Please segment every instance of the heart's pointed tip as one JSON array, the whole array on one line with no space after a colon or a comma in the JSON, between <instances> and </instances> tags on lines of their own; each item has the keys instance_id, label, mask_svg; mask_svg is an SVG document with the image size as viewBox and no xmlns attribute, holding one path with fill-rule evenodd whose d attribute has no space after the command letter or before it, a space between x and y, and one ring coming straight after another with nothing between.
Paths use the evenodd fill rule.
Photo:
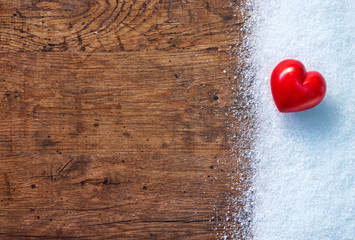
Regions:
<instances>
[{"instance_id":1,"label":"heart's pointed tip","mask_svg":"<svg viewBox=\"0 0 355 240\"><path fill-rule=\"evenodd\" d=\"M292 113L301 111L303 110L295 110L295 111L284 109L279 109L277 110L281 113Z\"/></svg>"},{"instance_id":2,"label":"heart's pointed tip","mask_svg":"<svg viewBox=\"0 0 355 240\"><path fill-rule=\"evenodd\" d=\"M290 112L278 109L279 112L282 113L288 113Z\"/></svg>"},{"instance_id":3,"label":"heart's pointed tip","mask_svg":"<svg viewBox=\"0 0 355 240\"><path fill-rule=\"evenodd\" d=\"M280 113L287 113L285 114L289 113L293 113L300 112L308 110L309 109L304 109L306 110L301 110L291 111L283 110L279 110Z\"/></svg>"}]
</instances>

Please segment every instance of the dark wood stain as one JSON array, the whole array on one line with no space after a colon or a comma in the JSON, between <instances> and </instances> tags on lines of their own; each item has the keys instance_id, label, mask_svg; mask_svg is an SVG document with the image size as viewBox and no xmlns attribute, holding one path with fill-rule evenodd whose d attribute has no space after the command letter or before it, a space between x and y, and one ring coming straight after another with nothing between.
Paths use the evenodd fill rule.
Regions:
<instances>
[{"instance_id":1,"label":"dark wood stain","mask_svg":"<svg viewBox=\"0 0 355 240\"><path fill-rule=\"evenodd\" d=\"M231 136L238 132L238 124L230 125L234 118L226 114L232 107L236 98L227 82L227 77L223 70L230 69L228 51L232 45L237 49L236 38L228 38L228 31L238 28L242 20L235 9L236 1L223 0L185 1L177 0L140 0L128 1L106 0L47 0L13 0L0 2L0 239L174 239L216 239L224 231L230 195L236 194L227 186L228 174L233 172L235 159L232 155ZM217 159L224 159L218 165Z\"/></svg>"}]
</instances>

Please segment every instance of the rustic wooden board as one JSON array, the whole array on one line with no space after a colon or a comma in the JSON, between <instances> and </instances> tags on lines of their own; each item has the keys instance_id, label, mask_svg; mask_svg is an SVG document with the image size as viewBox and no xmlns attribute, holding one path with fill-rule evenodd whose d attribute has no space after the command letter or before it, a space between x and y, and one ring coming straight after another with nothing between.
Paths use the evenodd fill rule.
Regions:
<instances>
[{"instance_id":1,"label":"rustic wooden board","mask_svg":"<svg viewBox=\"0 0 355 240\"><path fill-rule=\"evenodd\" d=\"M185 1L141 0L128 1L100 0L12 0L0 0L0 235L0 239L67 239L74 238L97 239L215 239L224 229L230 195L236 194L228 186L228 174L235 173L230 135L238 132L238 124L231 126L232 117L226 114L233 105L235 95L228 84L228 76L223 70L231 71L227 50L235 46L236 40L228 37L227 32L238 27L242 24L233 4L226 0Z\"/></svg>"}]
</instances>

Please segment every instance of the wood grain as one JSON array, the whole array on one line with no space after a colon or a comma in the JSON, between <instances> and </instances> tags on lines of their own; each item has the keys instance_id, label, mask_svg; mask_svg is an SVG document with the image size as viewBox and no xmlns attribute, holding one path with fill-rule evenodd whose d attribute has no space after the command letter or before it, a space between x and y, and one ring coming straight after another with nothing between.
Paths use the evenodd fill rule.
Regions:
<instances>
[{"instance_id":1,"label":"wood grain","mask_svg":"<svg viewBox=\"0 0 355 240\"><path fill-rule=\"evenodd\" d=\"M241 27L243 22L235 9L235 5L226 0L187 1L139 0L130 1L98 0L16 0L10 1L0 0L0 235L1 239L214 239L224 231L230 195L237 194L228 186L229 176L239 170L232 152L231 136L241 132L238 123L231 125L233 117L227 113L235 104L236 93L229 87L228 74L232 70L226 50L237 46L235 38L228 38L227 31ZM235 222L236 230L240 223Z\"/></svg>"},{"instance_id":2,"label":"wood grain","mask_svg":"<svg viewBox=\"0 0 355 240\"><path fill-rule=\"evenodd\" d=\"M221 38L226 36L224 31L229 30L233 25L240 24L235 17L229 1L223 0L197 1L175 0L135 0L129 1L107 0L49 0L45 1L35 0L24 0L6 1L2 0L0 7L0 51L41 51L45 52L54 51L132 51L201 49L221 47Z\"/></svg>"}]
</instances>

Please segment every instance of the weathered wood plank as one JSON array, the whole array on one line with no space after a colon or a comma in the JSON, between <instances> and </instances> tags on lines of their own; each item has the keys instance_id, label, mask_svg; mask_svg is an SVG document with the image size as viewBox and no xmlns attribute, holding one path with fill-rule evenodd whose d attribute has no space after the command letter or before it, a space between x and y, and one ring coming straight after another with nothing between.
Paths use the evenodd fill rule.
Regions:
<instances>
[{"instance_id":1,"label":"weathered wood plank","mask_svg":"<svg viewBox=\"0 0 355 240\"><path fill-rule=\"evenodd\" d=\"M96 239L214 239L223 229L228 207L228 196L235 194L228 185L229 175L237 171L230 141L231 134L238 134L238 123L232 125L233 117L225 113L234 105L235 94L228 84L224 70L231 69L226 51L236 40L228 39L227 32L230 28L239 26L239 18L227 1L119 1L103 0L23 1L0 1L0 224L0 239L68 239L73 238ZM217 167L217 159L224 160Z\"/></svg>"}]
</instances>

